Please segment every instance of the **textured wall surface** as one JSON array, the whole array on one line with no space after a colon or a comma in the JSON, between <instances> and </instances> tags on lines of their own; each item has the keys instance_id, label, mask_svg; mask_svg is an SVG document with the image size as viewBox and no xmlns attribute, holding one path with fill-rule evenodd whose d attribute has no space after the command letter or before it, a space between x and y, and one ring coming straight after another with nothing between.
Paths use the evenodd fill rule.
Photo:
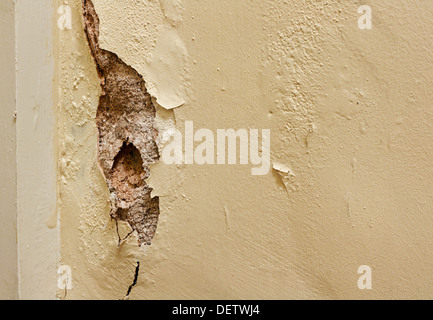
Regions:
<instances>
[{"instance_id":1,"label":"textured wall surface","mask_svg":"<svg viewBox=\"0 0 433 320\"><path fill-rule=\"evenodd\" d=\"M110 194L97 162L98 133L95 119L101 93L100 83L85 35L80 1L68 1L72 11L72 29L60 32L59 177L59 207L61 215L62 264L72 266L73 288L67 292L66 299L121 299L126 297L139 265L137 284L130 290L129 299L175 298L179 299L424 298L433 298L433 280L431 276L433 227L432 214L433 172L430 159L433 155L431 91L433 44L430 30L433 25L433 2L420 0L366 1L373 9L373 26L371 30L359 30L358 25L360 1L330 1L136 0L93 0L100 19L100 46L113 53L143 77L155 104L160 135L170 128L184 129L186 121L193 121L196 129L271 129L271 156L275 169L265 176L252 176L248 165L167 165L161 162L152 166L149 184L160 199L160 216L157 231L151 246L138 247L136 234L119 246L116 221L110 219ZM373 269L373 290L358 290L358 267L366 264ZM127 223L119 222L119 236L125 236L131 231Z\"/></svg>"}]
</instances>

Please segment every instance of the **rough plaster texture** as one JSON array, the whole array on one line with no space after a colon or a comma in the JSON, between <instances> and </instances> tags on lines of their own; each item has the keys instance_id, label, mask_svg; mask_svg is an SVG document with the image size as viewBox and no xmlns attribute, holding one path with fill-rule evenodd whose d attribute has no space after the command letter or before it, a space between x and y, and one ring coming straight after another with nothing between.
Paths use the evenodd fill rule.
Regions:
<instances>
[{"instance_id":1,"label":"rough plaster texture","mask_svg":"<svg viewBox=\"0 0 433 320\"><path fill-rule=\"evenodd\" d=\"M159 215L159 197L152 198L151 194L152 190L145 181L150 175L149 166L159 161L159 152L157 143L158 135L155 122L156 110L143 78L131 67L127 65L115 54L100 48L99 39L99 18L91 0L83 0L83 16L85 31L101 82L102 91L99 103L96 119L99 135L98 162L107 181L111 196L111 216L118 221L127 221L133 230L138 233L140 245L146 244L150 245L156 231ZM123 241L119 236L119 242Z\"/></svg>"},{"instance_id":2,"label":"rough plaster texture","mask_svg":"<svg viewBox=\"0 0 433 320\"><path fill-rule=\"evenodd\" d=\"M433 298L431 239L433 235L431 210L433 171L429 169L433 152L431 115L432 39L433 4L428 1L391 1L371 2L374 16L373 30L359 30L357 25L359 1L241 1L225 0L177 1L168 10L166 1L94 0L101 22L100 47L115 53L144 78L155 101L167 100L166 109L184 101L182 108L166 111L155 104L162 129L175 125L181 130L185 121L193 121L196 128L268 128L272 130L272 158L275 170L267 176L253 177L246 166L168 166L161 163L152 166L149 184L160 199L160 221L152 246L139 249L135 235L118 247L115 221L110 220L109 190L97 164L97 129L95 121L100 93L99 82L84 34L79 1L69 1L73 14L73 29L60 33L61 92L60 147L59 153L62 262L73 267L74 289L68 292L67 298L119 299L125 296L134 280L138 260L140 264L137 282L128 297L132 299L176 298L180 299L365 298ZM357 288L358 268L362 265L372 266L374 278L374 291L362 291ZM121 223L120 232L127 235L131 228ZM175 81L167 89L161 80L171 81ZM155 75L159 65L166 66ZM173 50L172 43L183 50Z\"/></svg>"}]
</instances>

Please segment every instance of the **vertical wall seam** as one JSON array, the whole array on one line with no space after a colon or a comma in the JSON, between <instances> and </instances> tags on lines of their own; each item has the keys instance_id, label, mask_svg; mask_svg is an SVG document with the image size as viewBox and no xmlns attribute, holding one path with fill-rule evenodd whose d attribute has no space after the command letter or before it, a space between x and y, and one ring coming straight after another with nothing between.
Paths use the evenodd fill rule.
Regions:
<instances>
[{"instance_id":1,"label":"vertical wall seam","mask_svg":"<svg viewBox=\"0 0 433 320\"><path fill-rule=\"evenodd\" d=\"M20 238L19 236L20 232L20 224L18 212L18 156L19 152L18 137L18 114L17 119L15 125L15 129L16 137L15 142L16 146L15 150L16 158L15 156L16 168L15 172L16 184L15 186L16 190L16 232L17 254L17 289L18 299L21 299L21 265ZM14 37L15 57L14 61L15 77L15 110L17 110L18 92L18 41L17 37L18 33L17 18L17 4L18 0L14 0Z\"/></svg>"}]
</instances>

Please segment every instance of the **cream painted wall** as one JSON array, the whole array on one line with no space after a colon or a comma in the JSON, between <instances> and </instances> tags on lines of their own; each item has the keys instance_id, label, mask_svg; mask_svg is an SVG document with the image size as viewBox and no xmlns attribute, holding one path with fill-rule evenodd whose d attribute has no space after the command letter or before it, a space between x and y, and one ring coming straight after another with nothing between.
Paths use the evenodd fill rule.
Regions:
<instances>
[{"instance_id":1,"label":"cream painted wall","mask_svg":"<svg viewBox=\"0 0 433 320\"><path fill-rule=\"evenodd\" d=\"M1 205L0 210L0 215L2 223L0 225L0 242L2 259L0 259L0 299L16 299L18 295L17 254L17 246L16 242L17 238L17 213L16 206L17 196L16 173L16 123L14 118L15 106L15 27L14 0L5 1L0 2L0 28L2 49L2 53L0 61L0 68L2 71L2 75L0 79L0 93L2 103L0 109L0 130L2 134L0 159L2 164L0 168L0 201Z\"/></svg>"},{"instance_id":2,"label":"cream painted wall","mask_svg":"<svg viewBox=\"0 0 433 320\"><path fill-rule=\"evenodd\" d=\"M55 299L57 292L57 269L59 261L59 230L56 225L57 201L55 142L57 142L55 130L54 59L53 43L54 17L54 3L50 0L3 0L0 5L0 20L2 55L1 64L2 76L0 86L2 101L1 114L2 146L0 175L1 191L1 226L0 299Z\"/></svg>"},{"instance_id":3,"label":"cream painted wall","mask_svg":"<svg viewBox=\"0 0 433 320\"><path fill-rule=\"evenodd\" d=\"M73 269L73 289L67 292L67 299L118 299L124 297L133 280L137 260L141 263L139 279L131 294L130 299L285 299L319 298L332 299L433 298L432 213L433 172L430 159L433 155L431 114L432 42L431 34L433 5L430 1L366 1L373 8L373 30L358 29L358 1L254 1L212 0L167 2L161 1L94 0L101 22L101 45L112 51L143 75L153 95L166 107L182 100L184 105L173 111L157 110L163 126L175 126L182 130L186 121L193 121L197 129L251 128L272 130L272 161L290 169L293 174L283 179L278 169L263 177L251 176L249 166L153 166L150 182L161 199L161 216L157 234L151 247L139 249L135 237L118 248L115 223L109 219L108 189L96 163L97 130L94 119L100 93L98 79L84 35L79 1L69 1L72 12L72 29L60 32L59 64L59 186L61 222L62 263ZM358 290L358 267L367 264L373 269L373 291ZM121 224L121 234L128 234L128 227Z\"/></svg>"},{"instance_id":4,"label":"cream painted wall","mask_svg":"<svg viewBox=\"0 0 433 320\"><path fill-rule=\"evenodd\" d=\"M19 295L20 299L55 299L57 290L57 269L59 258L59 236L56 224L57 202L57 188L56 184L57 168L55 153L56 132L55 125L55 101L54 86L55 68L53 47L54 13L54 2L50 0L17 0L15 9L16 21L16 97L17 119L17 173L18 263Z\"/></svg>"}]
</instances>

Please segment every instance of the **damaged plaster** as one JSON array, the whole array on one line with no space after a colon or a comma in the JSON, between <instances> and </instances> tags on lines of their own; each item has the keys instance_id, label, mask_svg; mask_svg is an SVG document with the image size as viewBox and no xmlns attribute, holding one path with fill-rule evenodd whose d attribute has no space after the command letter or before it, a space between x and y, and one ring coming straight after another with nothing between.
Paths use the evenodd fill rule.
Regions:
<instances>
[{"instance_id":1,"label":"damaged plaster","mask_svg":"<svg viewBox=\"0 0 433 320\"><path fill-rule=\"evenodd\" d=\"M185 7L183 0L160 0L138 1L100 0L92 0L100 19L100 48L113 52L124 62L132 67L145 79L147 89L154 99L156 104L168 110L177 108L185 104L189 79L187 70L188 60L188 51L184 42L179 33L179 29L183 26ZM117 19L120 15L124 19Z\"/></svg>"},{"instance_id":2,"label":"damaged plaster","mask_svg":"<svg viewBox=\"0 0 433 320\"><path fill-rule=\"evenodd\" d=\"M101 82L102 93L100 99L96 119L99 135L99 145L98 160L103 173L107 181L111 196L111 215L113 219L128 222L132 229L138 233L139 245L150 245L155 234L159 216L159 197L151 197L152 190L145 181L150 175L149 166L159 160L159 153L157 143L158 133L154 123L156 111L141 75L131 67L125 64L116 54L100 48L99 43L99 19L91 0L83 0L83 13L85 25L85 31Z\"/></svg>"},{"instance_id":3,"label":"damaged plaster","mask_svg":"<svg viewBox=\"0 0 433 320\"><path fill-rule=\"evenodd\" d=\"M149 94L158 87L150 81L149 65L158 60L154 55L161 40L160 30L174 28L188 50L187 95L182 96L186 107L168 111L154 105L163 124L181 129L185 121L194 121L194 126L215 130L225 128L271 128L274 174L253 178L248 170L235 166L167 166L162 161L152 166L149 184L159 199L160 214L157 231L151 246L137 247L135 232L119 248L115 220L110 220L107 183L95 164L98 129L94 120L101 89L82 29L81 1L69 1L72 11L72 29L61 33L61 94L59 160L62 170L59 178L61 218L62 263L72 267L74 286L66 299L118 299L125 296L140 262L139 279L130 294L130 299L242 299L369 298L430 297L433 286L429 276L433 258L428 240L432 238L431 200L433 172L429 170L432 154L430 113L432 65L431 36L428 31L432 23L432 4L411 0L390 0L372 4L376 21L368 32L358 29L358 1L252 1L216 0L183 1L182 22L158 0L94 0L101 22L100 48L112 52L144 77ZM371 265L375 289L370 292L360 291L357 286L359 265ZM135 176L142 175L135 162L121 161L122 140L112 158ZM117 221L122 240L130 231L129 223Z\"/></svg>"}]
</instances>

